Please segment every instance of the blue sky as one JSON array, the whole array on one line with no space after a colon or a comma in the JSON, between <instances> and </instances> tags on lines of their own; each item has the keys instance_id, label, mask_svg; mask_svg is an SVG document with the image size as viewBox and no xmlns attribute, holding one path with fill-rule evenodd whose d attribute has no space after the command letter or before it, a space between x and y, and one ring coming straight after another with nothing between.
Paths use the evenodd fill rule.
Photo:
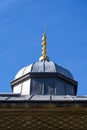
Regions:
<instances>
[{"instance_id":1,"label":"blue sky","mask_svg":"<svg viewBox=\"0 0 87 130\"><path fill-rule=\"evenodd\" d=\"M10 81L12 81L17 72L23 67L32 63L38 60L41 55L41 41L42 35L44 31L44 24L46 24L46 30L48 47L47 48L48 56L49 56L51 60L64 67L70 70L74 77L74 79L78 81L78 95L87 95L87 0L0 0L0 92L11 92Z\"/></svg>"}]
</instances>

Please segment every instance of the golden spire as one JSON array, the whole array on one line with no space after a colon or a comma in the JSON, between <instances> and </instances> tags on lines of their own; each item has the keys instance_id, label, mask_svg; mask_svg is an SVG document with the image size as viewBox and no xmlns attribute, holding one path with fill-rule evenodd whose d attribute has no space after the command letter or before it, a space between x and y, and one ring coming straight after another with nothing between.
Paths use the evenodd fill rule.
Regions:
<instances>
[{"instance_id":1,"label":"golden spire","mask_svg":"<svg viewBox=\"0 0 87 130\"><path fill-rule=\"evenodd\" d=\"M42 37L42 45L41 43L42 47L42 55L39 60L40 61L46 60L49 61L49 59L47 55L46 48L47 50L46 46L47 48L46 37L46 33L44 33Z\"/></svg>"}]
</instances>

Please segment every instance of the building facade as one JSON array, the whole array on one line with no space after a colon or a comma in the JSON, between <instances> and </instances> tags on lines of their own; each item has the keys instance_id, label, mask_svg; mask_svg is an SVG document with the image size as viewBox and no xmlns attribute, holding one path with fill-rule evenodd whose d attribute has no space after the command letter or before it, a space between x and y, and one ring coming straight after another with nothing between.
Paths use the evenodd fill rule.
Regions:
<instances>
[{"instance_id":1,"label":"building facade","mask_svg":"<svg viewBox=\"0 0 87 130\"><path fill-rule=\"evenodd\" d=\"M34 62L34 63L23 68L17 73L13 81L11 81L12 93L10 94L0 94L0 129L7 130L13 129L18 130L26 129L27 130L78 130L82 129L86 130L87 126L87 96L77 96L77 87L78 83L73 77L70 71L63 67L58 65L52 61L51 61L47 55L46 50L47 43L46 42L46 34L43 34L42 41L42 54L39 60L40 61Z\"/></svg>"}]
</instances>

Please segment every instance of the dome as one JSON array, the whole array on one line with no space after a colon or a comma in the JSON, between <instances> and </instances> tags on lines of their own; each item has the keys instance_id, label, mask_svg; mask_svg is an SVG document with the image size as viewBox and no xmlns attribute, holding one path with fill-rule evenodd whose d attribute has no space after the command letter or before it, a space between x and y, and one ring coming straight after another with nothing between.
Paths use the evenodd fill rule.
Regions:
<instances>
[{"instance_id":1,"label":"dome","mask_svg":"<svg viewBox=\"0 0 87 130\"><path fill-rule=\"evenodd\" d=\"M66 69L61 66L60 66L55 63L51 61L43 60L44 61L39 61L27 66L23 68L16 74L15 79L19 78L28 73L33 72L56 72L62 75L71 79L73 79L73 77L69 70Z\"/></svg>"},{"instance_id":2,"label":"dome","mask_svg":"<svg viewBox=\"0 0 87 130\"><path fill-rule=\"evenodd\" d=\"M46 48L47 45L46 40L46 34L43 34L42 41L42 54L40 58L39 57L39 61L35 62L32 64L25 67L20 70L19 71L16 75L14 79L11 83L11 85L13 93L20 93L22 95L76 95L77 89L77 83L74 79L72 75L69 70L66 69L61 66L60 66L55 63L51 61L47 55Z\"/></svg>"},{"instance_id":3,"label":"dome","mask_svg":"<svg viewBox=\"0 0 87 130\"><path fill-rule=\"evenodd\" d=\"M14 93L20 93L22 95L50 95L48 94L55 95L75 95L76 93L77 86L77 82L75 81L74 80L72 75L69 70L66 69L61 66L60 66L55 63L51 61L44 60L42 61L34 62L34 63L25 67L20 70L19 71L16 75L14 80L13 80L11 84L13 92Z\"/></svg>"}]
</instances>

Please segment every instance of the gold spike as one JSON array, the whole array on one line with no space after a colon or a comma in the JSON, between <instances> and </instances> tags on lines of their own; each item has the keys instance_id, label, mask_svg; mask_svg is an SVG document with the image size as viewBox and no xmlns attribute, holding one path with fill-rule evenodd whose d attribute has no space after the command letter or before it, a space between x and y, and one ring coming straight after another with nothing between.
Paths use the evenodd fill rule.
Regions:
<instances>
[{"instance_id":1,"label":"gold spike","mask_svg":"<svg viewBox=\"0 0 87 130\"><path fill-rule=\"evenodd\" d=\"M42 37L42 45L41 43L42 47L42 55L39 60L40 61L46 60L49 61L49 59L47 55L45 54L47 54L46 49L47 44L46 41L46 33L44 33ZM45 31L45 30L44 29L44 31Z\"/></svg>"},{"instance_id":2,"label":"gold spike","mask_svg":"<svg viewBox=\"0 0 87 130\"><path fill-rule=\"evenodd\" d=\"M43 50L42 55L46 57L46 53L47 54L45 50L44 52Z\"/></svg>"},{"instance_id":3,"label":"gold spike","mask_svg":"<svg viewBox=\"0 0 87 130\"><path fill-rule=\"evenodd\" d=\"M42 48L43 51L47 50L46 49L46 47Z\"/></svg>"},{"instance_id":4,"label":"gold spike","mask_svg":"<svg viewBox=\"0 0 87 130\"><path fill-rule=\"evenodd\" d=\"M44 47L48 45L44 42L42 42L42 46Z\"/></svg>"}]
</instances>

